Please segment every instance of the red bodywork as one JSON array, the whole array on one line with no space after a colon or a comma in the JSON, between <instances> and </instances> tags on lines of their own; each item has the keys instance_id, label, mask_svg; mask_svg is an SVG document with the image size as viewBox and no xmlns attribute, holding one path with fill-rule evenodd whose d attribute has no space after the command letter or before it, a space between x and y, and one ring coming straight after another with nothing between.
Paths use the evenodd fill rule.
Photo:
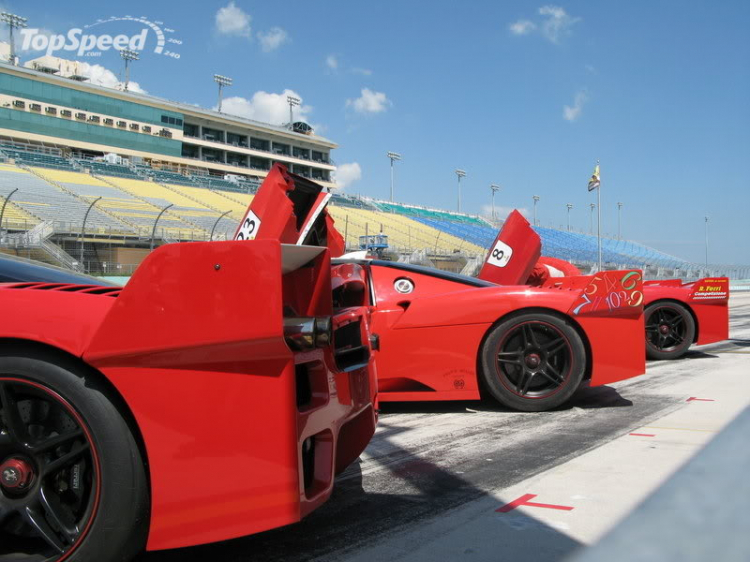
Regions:
<instances>
[{"instance_id":1,"label":"red bodywork","mask_svg":"<svg viewBox=\"0 0 750 562\"><path fill-rule=\"evenodd\" d=\"M699 279L695 282L685 283L679 279L655 281L646 281L644 285L645 305L647 306L658 301L675 301L680 303L690 311L695 321L696 327L696 334L694 343L701 345L727 340L729 336L729 311L728 307L729 291L729 279L725 277Z\"/></svg>"},{"instance_id":2,"label":"red bodywork","mask_svg":"<svg viewBox=\"0 0 750 562\"><path fill-rule=\"evenodd\" d=\"M335 476L361 454L374 432L377 381L370 346L366 307L332 308L330 251L324 247L286 246L273 239L258 239L251 243L237 241L165 245L149 255L124 288L36 283L0 284L0 340L25 340L62 350L97 370L122 398L137 427L148 460L151 500L149 550L173 548L235 538L296 522L329 499ZM295 352L285 337L285 326L290 316L331 318L334 343Z\"/></svg>"},{"instance_id":3,"label":"red bodywork","mask_svg":"<svg viewBox=\"0 0 750 562\"><path fill-rule=\"evenodd\" d=\"M362 260L336 262L332 274L333 299L335 307L370 307L370 330L378 342L376 354L379 399L384 401L480 399L477 365L481 346L489 330L507 315L528 310L543 310L566 316L576 325L586 342L588 355L588 382L593 385L605 384L642 374L645 370L643 311L640 272L609 272L605 277L608 287L599 287L594 277L564 279L538 289L522 286L540 253L540 246L519 244L525 233L521 230L508 240L516 245L512 259L507 252L495 256L506 272L516 276L515 286L502 286L467 277L447 274L436 270L387 262ZM344 251L341 237L321 202L323 197L317 184L306 182L306 202L296 205L288 204L289 178L298 178L277 165L253 201L243 225L249 226L247 219L261 225L255 233L258 239L268 236L292 243L299 242L306 230L313 233L318 243L328 245L334 257ZM604 305L586 295L606 295L615 290L626 295L621 301ZM241 225L237 235L245 238ZM525 220L521 217L518 225L522 228Z\"/></svg>"},{"instance_id":4,"label":"red bodywork","mask_svg":"<svg viewBox=\"0 0 750 562\"><path fill-rule=\"evenodd\" d=\"M496 240L493 251L504 251L507 256L509 248L513 256L504 267L493 267L491 252L478 277L500 284L515 284L520 283L536 286L548 285L560 277L580 276L581 272L573 265L560 259L539 256L535 249L541 249L541 239L519 212L513 211L506 221ZM729 279L725 277L700 279L690 283L683 283L680 279L643 282L643 305L647 306L658 301L675 301L687 307L696 322L696 334L694 343L701 345L722 341L729 337L728 316Z\"/></svg>"},{"instance_id":5,"label":"red bodywork","mask_svg":"<svg viewBox=\"0 0 750 562\"><path fill-rule=\"evenodd\" d=\"M563 279L551 286L536 288L525 286L499 286L462 276L447 275L436 270L374 260L370 261L336 263L333 272L334 302L371 305L372 311L371 331L379 337L379 349L376 353L378 370L379 400L384 401L440 400L479 399L480 395L478 372L479 355L484 338L495 324L510 314L527 310L548 311L568 317L578 328L587 344L590 385L606 384L639 375L645 371L644 331L642 299L638 295L641 288L640 272L608 272L604 282L627 296L619 303L596 302L586 296L604 290L590 277Z\"/></svg>"}]
</instances>

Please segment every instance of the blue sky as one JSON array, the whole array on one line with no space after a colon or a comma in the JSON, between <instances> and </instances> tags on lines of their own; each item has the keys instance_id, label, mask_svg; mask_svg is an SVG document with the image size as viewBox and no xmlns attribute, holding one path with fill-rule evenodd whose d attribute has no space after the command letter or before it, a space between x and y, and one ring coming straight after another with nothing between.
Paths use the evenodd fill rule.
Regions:
<instances>
[{"instance_id":1,"label":"blue sky","mask_svg":"<svg viewBox=\"0 0 750 562\"><path fill-rule=\"evenodd\" d=\"M601 160L603 232L617 233L617 201L623 202L622 235L696 262L704 259L704 216L709 215L709 259L717 263L750 263L750 33L750 1L517 2L293 2L285 4L239 0L195 3L130 1L125 8L100 2L3 2L3 8L28 17L30 26L60 34L108 16L135 15L163 22L183 44L167 43L181 58L154 54L150 43L132 70L132 79L149 94L208 107L217 103L213 72L233 77L226 108L260 119L283 120L285 89L303 98L302 115L324 135L341 145L332 155L338 164L348 164L340 175L348 184L345 191L387 199L389 191L389 149L404 155L396 170L396 200L451 209L456 207L456 168L464 168L463 211L476 213L487 210L491 182L503 186L496 199L497 206L531 209L533 194L539 195L538 216L542 225L559 226L566 224L566 203L573 203L572 227L589 230L589 203L596 199L585 187L597 158ZM112 51L97 58L80 58L119 73L122 61ZM142 26L120 22L99 25L99 33L136 33Z\"/></svg>"}]
</instances>

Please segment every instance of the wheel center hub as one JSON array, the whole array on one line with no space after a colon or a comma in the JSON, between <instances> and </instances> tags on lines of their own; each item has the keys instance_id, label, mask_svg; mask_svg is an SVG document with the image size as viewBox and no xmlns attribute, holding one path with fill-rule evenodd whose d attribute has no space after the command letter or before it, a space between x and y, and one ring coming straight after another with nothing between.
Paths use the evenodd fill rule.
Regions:
<instances>
[{"instance_id":1,"label":"wheel center hub","mask_svg":"<svg viewBox=\"0 0 750 562\"><path fill-rule=\"evenodd\" d=\"M541 363L541 357L536 353L531 353L526 356L525 361L527 367L534 369L538 367Z\"/></svg>"},{"instance_id":2,"label":"wheel center hub","mask_svg":"<svg viewBox=\"0 0 750 562\"><path fill-rule=\"evenodd\" d=\"M4 489L14 492L19 492L28 488L32 481L34 476L34 471L29 463L21 459L16 458L12 458L5 461L0 467L0 484Z\"/></svg>"},{"instance_id":3,"label":"wheel center hub","mask_svg":"<svg viewBox=\"0 0 750 562\"><path fill-rule=\"evenodd\" d=\"M668 325L664 324L662 325L660 325L659 330L661 334L666 334L670 333L670 328Z\"/></svg>"}]
</instances>

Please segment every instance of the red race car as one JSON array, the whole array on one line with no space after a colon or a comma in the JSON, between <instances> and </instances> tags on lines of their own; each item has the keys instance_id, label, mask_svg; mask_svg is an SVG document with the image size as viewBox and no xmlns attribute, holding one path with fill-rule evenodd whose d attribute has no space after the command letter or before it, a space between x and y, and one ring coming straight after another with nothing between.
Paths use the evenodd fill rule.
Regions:
<instances>
[{"instance_id":1,"label":"red race car","mask_svg":"<svg viewBox=\"0 0 750 562\"><path fill-rule=\"evenodd\" d=\"M651 359L675 359L684 355L692 344L704 345L728 339L728 314L729 280L725 277L701 279L690 283L684 283L680 280L645 281L643 285L645 312L645 335L647 356ZM542 257L537 260L526 283L535 286L554 284L555 280L561 277L576 276L582 274L574 265L559 259ZM541 243L538 234L531 229L521 226L527 221L515 210L497 237L493 251L497 251L498 243L505 245L509 237L515 237L514 231L518 229L523 232L516 243L537 245ZM506 282L508 272L494 266L488 260L478 277L501 284Z\"/></svg>"},{"instance_id":2,"label":"red race car","mask_svg":"<svg viewBox=\"0 0 750 562\"><path fill-rule=\"evenodd\" d=\"M598 276L567 278L552 287L499 286L486 281L426 268L378 260L335 260L332 275L334 306L371 308L371 331L374 335L380 401L479 399L482 387L507 407L527 411L547 410L563 403L583 384L601 385L639 375L646 371L643 344L643 298L640 271L614 271ZM324 207L328 197L316 183L295 178L293 191L283 167L275 167L253 201L239 233L295 243L297 232L308 230L318 244L327 245L335 256L343 252L343 243ZM539 255L540 244L494 251L489 260L525 280ZM301 200L316 212L312 223L298 222L299 228L285 233L286 225L300 214L295 210ZM593 302L587 295L601 294L607 298Z\"/></svg>"},{"instance_id":3,"label":"red race car","mask_svg":"<svg viewBox=\"0 0 750 562\"><path fill-rule=\"evenodd\" d=\"M99 562L127 560L143 549L158 550L224 540L294 523L325 502L331 494L334 477L361 454L375 429L376 382L365 307L332 307L330 250L307 245L285 246L274 240L168 244L149 255L124 289L85 277L5 259L0 260L0 429L0 560ZM320 232L301 233L302 221L286 226L309 244ZM295 202L299 215L311 210L306 199Z\"/></svg>"}]
</instances>

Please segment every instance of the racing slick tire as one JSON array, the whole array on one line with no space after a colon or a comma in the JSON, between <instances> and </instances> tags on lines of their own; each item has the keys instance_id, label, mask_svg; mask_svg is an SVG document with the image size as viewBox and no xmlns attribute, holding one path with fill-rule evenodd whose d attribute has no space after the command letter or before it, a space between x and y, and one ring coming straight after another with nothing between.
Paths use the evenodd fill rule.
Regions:
<instances>
[{"instance_id":1,"label":"racing slick tire","mask_svg":"<svg viewBox=\"0 0 750 562\"><path fill-rule=\"evenodd\" d=\"M149 512L149 493L145 466L132 432L112 398L112 392L85 368L72 359L34 350L22 353L15 349L0 350L0 562L27 560L50 562L128 562L144 548L148 532Z\"/></svg>"},{"instance_id":2,"label":"racing slick tire","mask_svg":"<svg viewBox=\"0 0 750 562\"><path fill-rule=\"evenodd\" d=\"M644 312L646 331L646 352L648 359L659 360L677 359L685 354L694 341L696 330L695 320L689 310L681 304L673 301L658 301L648 305Z\"/></svg>"},{"instance_id":3,"label":"racing slick tire","mask_svg":"<svg viewBox=\"0 0 750 562\"><path fill-rule=\"evenodd\" d=\"M512 316L496 325L488 334L481 351L481 380L489 393L502 404L512 409L529 412L545 411L564 404L579 387L586 370L586 352L582 338L570 322L556 315L543 312L529 312Z\"/></svg>"}]
</instances>

